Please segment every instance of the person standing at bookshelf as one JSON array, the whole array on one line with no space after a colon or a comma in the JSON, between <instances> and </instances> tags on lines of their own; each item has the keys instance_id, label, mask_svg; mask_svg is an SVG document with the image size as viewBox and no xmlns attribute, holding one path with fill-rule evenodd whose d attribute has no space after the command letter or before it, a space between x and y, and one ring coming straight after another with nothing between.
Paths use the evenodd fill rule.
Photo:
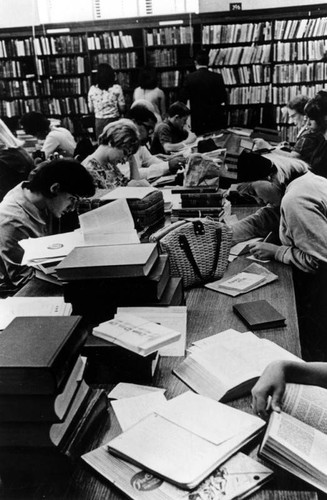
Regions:
<instances>
[{"instance_id":1,"label":"person standing at bookshelf","mask_svg":"<svg viewBox=\"0 0 327 500\"><path fill-rule=\"evenodd\" d=\"M35 238L52 234L53 230L53 218L60 218L64 213L74 210L78 197L93 196L95 189L92 177L80 163L72 159L63 158L41 163L30 173L28 179L19 184L9 191L0 204L0 292L14 292L35 275L33 268L21 264L24 252L23 248L19 244L20 239Z\"/></svg>"},{"instance_id":2,"label":"person standing at bookshelf","mask_svg":"<svg viewBox=\"0 0 327 500\"><path fill-rule=\"evenodd\" d=\"M112 67L109 64L103 63L98 65L97 76L97 83L91 86L88 92L88 105L90 112L95 114L95 133L97 140L105 127L105 126L110 123L117 120L125 114L125 99L123 93L122 87L116 83L116 76Z\"/></svg>"},{"instance_id":3,"label":"person standing at bookshelf","mask_svg":"<svg viewBox=\"0 0 327 500\"><path fill-rule=\"evenodd\" d=\"M99 145L95 151L81 162L93 176L96 187L102 189L113 189L120 186L144 186L149 185L147 181L141 178L136 161L131 158L138 151L140 144L140 138L138 130L135 124L129 119L123 118L107 125L99 137ZM129 178L122 173L117 164L124 163L129 160L130 169L129 174Z\"/></svg>"},{"instance_id":4,"label":"person standing at bookshelf","mask_svg":"<svg viewBox=\"0 0 327 500\"><path fill-rule=\"evenodd\" d=\"M44 153L46 160L52 153L57 153L65 157L73 157L76 146L76 143L74 138L70 131L63 127L54 125L41 113L32 111L23 115L20 121L21 125L26 133L34 136L38 139L44 141L41 149Z\"/></svg>"},{"instance_id":5,"label":"person standing at bookshelf","mask_svg":"<svg viewBox=\"0 0 327 500\"><path fill-rule=\"evenodd\" d=\"M140 71L139 78L139 86L134 90L133 97L134 102L143 99L149 102L153 105L155 114L157 119L158 124L165 117L166 111L166 102L165 95L162 89L159 88L157 84L157 76L155 68L149 67L145 67Z\"/></svg>"},{"instance_id":6,"label":"person standing at bookshelf","mask_svg":"<svg viewBox=\"0 0 327 500\"><path fill-rule=\"evenodd\" d=\"M150 149L151 153L155 155L158 154L169 154L180 151L192 143L196 140L196 135L191 131L187 125L187 120L190 114L190 110L184 103L177 101L170 106L168 110L168 118L161 123L157 124L154 133Z\"/></svg>"},{"instance_id":7,"label":"person standing at bookshelf","mask_svg":"<svg viewBox=\"0 0 327 500\"><path fill-rule=\"evenodd\" d=\"M195 61L195 71L186 75L181 92L181 101L185 102L190 101L191 119L191 126L196 135L201 135L221 129L226 126L225 106L228 101L228 97L222 74L208 70L209 61L209 57L206 50L201 50L196 54Z\"/></svg>"}]
</instances>

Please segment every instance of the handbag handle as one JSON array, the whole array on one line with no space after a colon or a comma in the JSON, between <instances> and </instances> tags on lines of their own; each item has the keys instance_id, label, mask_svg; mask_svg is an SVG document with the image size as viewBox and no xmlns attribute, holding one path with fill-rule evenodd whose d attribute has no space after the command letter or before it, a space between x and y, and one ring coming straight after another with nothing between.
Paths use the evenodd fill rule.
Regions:
<instances>
[{"instance_id":1,"label":"handbag handle","mask_svg":"<svg viewBox=\"0 0 327 500\"><path fill-rule=\"evenodd\" d=\"M204 281L200 270L195 260L190 246L186 236L181 234L179 237L179 243L180 247L184 252L190 263L191 264L196 275L201 281ZM222 232L221 228L217 228L216 230L217 244L216 249L215 256L212 269L210 273L210 277L214 275L218 262L220 250L222 236ZM193 225L194 225L195 234L204 234L204 227L201 222L202 230L199 226L199 221L194 221Z\"/></svg>"}]
</instances>

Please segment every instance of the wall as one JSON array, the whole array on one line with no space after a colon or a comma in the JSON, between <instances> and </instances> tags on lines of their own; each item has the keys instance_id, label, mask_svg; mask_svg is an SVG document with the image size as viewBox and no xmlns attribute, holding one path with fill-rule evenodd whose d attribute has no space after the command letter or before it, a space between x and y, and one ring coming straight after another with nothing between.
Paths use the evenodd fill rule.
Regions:
<instances>
[{"instance_id":1,"label":"wall","mask_svg":"<svg viewBox=\"0 0 327 500\"><path fill-rule=\"evenodd\" d=\"M281 3L281 0L264 0L264 2L260 2L259 0L241 0L242 10L261 9L267 8L288 7L302 6L311 5L313 6L319 4L321 5L323 3L316 0L283 0ZM199 13L209 12L230 11L230 3L233 3L233 0L199 0ZM240 3L240 0L236 0L236 2Z\"/></svg>"},{"instance_id":2,"label":"wall","mask_svg":"<svg viewBox=\"0 0 327 500\"><path fill-rule=\"evenodd\" d=\"M29 26L39 24L39 18L38 13L37 4L36 0L0 0L0 10L1 14L0 19L0 28L8 27Z\"/></svg>"}]
</instances>

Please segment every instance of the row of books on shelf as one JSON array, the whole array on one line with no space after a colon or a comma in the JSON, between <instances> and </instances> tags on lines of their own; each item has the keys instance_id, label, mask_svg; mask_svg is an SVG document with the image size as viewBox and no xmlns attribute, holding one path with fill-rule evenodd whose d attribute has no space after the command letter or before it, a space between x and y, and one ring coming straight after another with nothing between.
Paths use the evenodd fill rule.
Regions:
<instances>
[{"instance_id":1,"label":"row of books on shelf","mask_svg":"<svg viewBox=\"0 0 327 500\"><path fill-rule=\"evenodd\" d=\"M252 45L250 46L245 46L222 48L214 48L209 50L209 66L227 65L248 64L258 64L270 63L271 45Z\"/></svg>"},{"instance_id":2,"label":"row of books on shelf","mask_svg":"<svg viewBox=\"0 0 327 500\"><path fill-rule=\"evenodd\" d=\"M252 23L238 23L227 25L223 24L217 25L205 25L202 30L202 44L225 44L234 43L255 42L270 41L272 37L271 36L272 29L271 28L271 22Z\"/></svg>"},{"instance_id":3,"label":"row of books on shelf","mask_svg":"<svg viewBox=\"0 0 327 500\"><path fill-rule=\"evenodd\" d=\"M7 81L3 82L3 86L6 95L10 96L10 98L14 97L27 96L37 96L39 90L38 83L33 80L15 80L13 81Z\"/></svg>"},{"instance_id":4,"label":"row of books on shelf","mask_svg":"<svg viewBox=\"0 0 327 500\"><path fill-rule=\"evenodd\" d=\"M193 26L174 26L172 27L159 28L155 28L146 31L146 46L167 45L172 45L189 44L193 42Z\"/></svg>"},{"instance_id":5,"label":"row of books on shelf","mask_svg":"<svg viewBox=\"0 0 327 500\"><path fill-rule=\"evenodd\" d=\"M89 112L87 104L85 97L80 96L78 97L45 98L41 100L41 108L44 114L49 115L74 114L88 114Z\"/></svg>"},{"instance_id":6,"label":"row of books on shelf","mask_svg":"<svg viewBox=\"0 0 327 500\"><path fill-rule=\"evenodd\" d=\"M327 63L319 62L315 62L313 63L289 64L279 64L275 65L273 73L273 83L277 84L282 84L302 82L312 82L316 80L325 80L327 75Z\"/></svg>"},{"instance_id":7,"label":"row of books on shelf","mask_svg":"<svg viewBox=\"0 0 327 500\"><path fill-rule=\"evenodd\" d=\"M22 40L14 39L4 39L0 40L0 58L15 57L33 55L33 40L31 37Z\"/></svg>"},{"instance_id":8,"label":"row of books on shelf","mask_svg":"<svg viewBox=\"0 0 327 500\"><path fill-rule=\"evenodd\" d=\"M263 86L232 88L230 90L230 96L229 103L233 105L242 104L252 104L267 103L271 103L272 89L271 85L263 85Z\"/></svg>"},{"instance_id":9,"label":"row of books on shelf","mask_svg":"<svg viewBox=\"0 0 327 500\"><path fill-rule=\"evenodd\" d=\"M177 55L177 50L175 49L157 49L148 53L147 58L152 65L157 66L161 66L176 65L178 60Z\"/></svg>"},{"instance_id":10,"label":"row of books on shelf","mask_svg":"<svg viewBox=\"0 0 327 500\"><path fill-rule=\"evenodd\" d=\"M226 67L222 67L220 70L226 85L247 84L255 84L270 83L271 79L271 70L270 66L254 65L249 66L231 67L233 68Z\"/></svg>"},{"instance_id":11,"label":"row of books on shelf","mask_svg":"<svg viewBox=\"0 0 327 500\"><path fill-rule=\"evenodd\" d=\"M104 63L110 64L113 68L118 70L124 68L135 68L139 65L138 54L133 51L129 52L109 53L103 54L91 55L91 65L93 68L97 68L97 64Z\"/></svg>"},{"instance_id":12,"label":"row of books on shelf","mask_svg":"<svg viewBox=\"0 0 327 500\"><path fill-rule=\"evenodd\" d=\"M248 108L240 109L236 107L235 109L228 110L227 115L227 122L228 126L239 126L240 123L244 124L244 125L252 128L259 123L263 123L263 119L265 112L265 106L257 106L254 108Z\"/></svg>"},{"instance_id":13,"label":"row of books on shelf","mask_svg":"<svg viewBox=\"0 0 327 500\"><path fill-rule=\"evenodd\" d=\"M312 82L308 83L304 85L303 84L283 86L277 86L279 87L273 86L272 89L272 95L273 103L285 103L285 104L299 94L306 95L310 98L314 97L318 92L324 88L324 85L320 83L316 84Z\"/></svg>"},{"instance_id":14,"label":"row of books on shelf","mask_svg":"<svg viewBox=\"0 0 327 500\"><path fill-rule=\"evenodd\" d=\"M8 78L10 77L17 78L26 77L26 68L27 70L25 63L17 60L12 60L10 61L3 61L1 62L0 73L0 77ZM33 74L32 76L34 77L35 70L34 72L33 70ZM33 65L33 69L34 71L34 67Z\"/></svg>"},{"instance_id":15,"label":"row of books on shelf","mask_svg":"<svg viewBox=\"0 0 327 500\"><path fill-rule=\"evenodd\" d=\"M0 111L4 116L11 117L16 116L20 116L31 111L38 111L42 109L41 104L41 99L37 98L32 99L18 99L7 101L9 100L0 100Z\"/></svg>"},{"instance_id":16,"label":"row of books on shelf","mask_svg":"<svg viewBox=\"0 0 327 500\"><path fill-rule=\"evenodd\" d=\"M117 32L106 32L99 34L88 35L87 40L87 48L90 50L107 50L114 49L129 48L134 47L133 37L129 34L125 34L121 31Z\"/></svg>"},{"instance_id":17,"label":"row of books on shelf","mask_svg":"<svg viewBox=\"0 0 327 500\"><path fill-rule=\"evenodd\" d=\"M69 77L46 79L42 79L38 84L39 91L41 92L41 95L51 95L52 93L65 95L74 93L77 94L87 94L91 84L91 80L89 76L81 76L79 77ZM32 86L36 89L36 84Z\"/></svg>"},{"instance_id":18,"label":"row of books on shelf","mask_svg":"<svg viewBox=\"0 0 327 500\"><path fill-rule=\"evenodd\" d=\"M86 51L86 46L84 37L77 35L62 35L57 37L48 37L44 36L37 38L33 38L34 51L37 56L46 55L54 55L62 53L77 53Z\"/></svg>"},{"instance_id":19,"label":"row of books on shelf","mask_svg":"<svg viewBox=\"0 0 327 500\"><path fill-rule=\"evenodd\" d=\"M327 45L325 40L320 39L318 40L302 41L283 43L285 42L277 42L273 47L273 57L274 61L288 61L293 62L298 60L301 61L308 61L319 60L323 59L326 53L327 49Z\"/></svg>"},{"instance_id":20,"label":"row of books on shelf","mask_svg":"<svg viewBox=\"0 0 327 500\"><path fill-rule=\"evenodd\" d=\"M164 88L167 87L177 87L180 85L181 81L181 73L178 69L174 71L166 71L160 72L157 76L159 85Z\"/></svg>"},{"instance_id":21,"label":"row of books on shelf","mask_svg":"<svg viewBox=\"0 0 327 500\"><path fill-rule=\"evenodd\" d=\"M37 69L39 75L60 74L60 75L70 73L84 73L86 68L85 59L83 56L75 56L71 57L67 56L63 56L61 57L57 57L54 59L46 59L48 60L38 59L36 62Z\"/></svg>"},{"instance_id":22,"label":"row of books on shelf","mask_svg":"<svg viewBox=\"0 0 327 500\"><path fill-rule=\"evenodd\" d=\"M275 20L275 25L274 38L279 39L304 38L309 37L307 38L322 36L325 34L327 25L327 17L318 17L320 18L315 18L280 20Z\"/></svg>"}]
</instances>

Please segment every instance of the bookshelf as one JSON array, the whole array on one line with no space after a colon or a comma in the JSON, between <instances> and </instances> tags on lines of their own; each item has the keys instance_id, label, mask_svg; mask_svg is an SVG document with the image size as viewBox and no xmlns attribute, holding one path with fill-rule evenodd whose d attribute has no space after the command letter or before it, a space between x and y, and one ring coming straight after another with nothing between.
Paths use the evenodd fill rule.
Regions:
<instances>
[{"instance_id":1,"label":"bookshelf","mask_svg":"<svg viewBox=\"0 0 327 500\"><path fill-rule=\"evenodd\" d=\"M282 130L283 139L292 139L296 131L289 126L283 107L295 94L302 93L312 96L325 86L327 79L327 43L325 36L327 29L327 5L319 4L313 7L285 8L231 12L153 16L105 21L38 26L30 28L4 29L0 31L0 111L3 116L11 117L20 116L28 111L37 110L51 117L59 117L69 123L72 131L74 122L84 115L88 115L87 92L95 77L98 63L107 62L115 69L118 83L122 85L128 108L132 101L133 90L138 84L139 69L146 64L154 66L157 70L159 86L165 91L168 105L179 97L179 90L187 73L194 70L193 56L200 47L208 48L210 58L210 67L215 71L221 72L229 93L228 125L251 127L260 125L270 127L276 126Z\"/></svg>"}]
</instances>

